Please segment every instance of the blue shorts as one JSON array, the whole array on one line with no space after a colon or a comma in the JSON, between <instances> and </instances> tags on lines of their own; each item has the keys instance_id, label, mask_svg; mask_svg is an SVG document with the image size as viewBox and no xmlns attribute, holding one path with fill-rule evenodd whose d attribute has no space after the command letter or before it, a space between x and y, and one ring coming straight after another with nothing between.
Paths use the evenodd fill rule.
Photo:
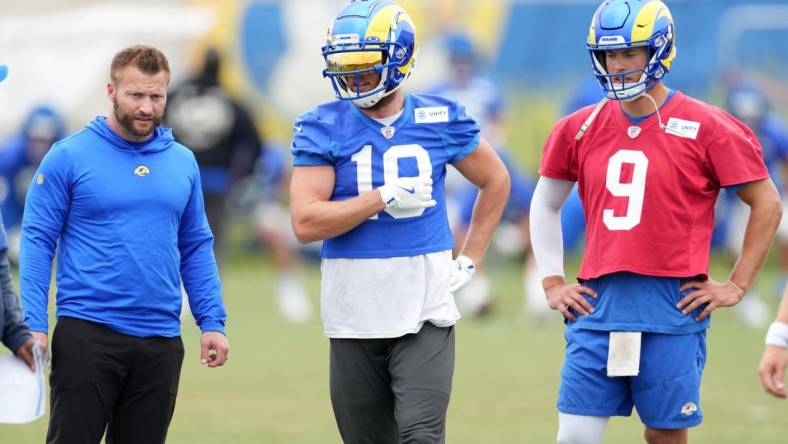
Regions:
<instances>
[{"instance_id":1,"label":"blue shorts","mask_svg":"<svg viewBox=\"0 0 788 444\"><path fill-rule=\"evenodd\" d=\"M566 332L566 354L559 387L558 410L562 413L591 416L630 416L634 405L637 410L641 420L647 427L661 429L680 429L692 427L701 423L703 415L700 406L700 382L706 358L706 331L681 335L642 333L640 371L638 376L628 377L607 377L606 372L609 332L574 328L569 327Z\"/></svg>"}]
</instances>

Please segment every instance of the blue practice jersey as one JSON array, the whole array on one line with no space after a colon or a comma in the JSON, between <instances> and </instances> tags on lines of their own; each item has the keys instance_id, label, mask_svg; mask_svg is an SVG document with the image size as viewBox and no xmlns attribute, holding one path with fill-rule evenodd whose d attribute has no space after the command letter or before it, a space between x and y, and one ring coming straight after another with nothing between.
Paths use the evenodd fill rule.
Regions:
<instances>
[{"instance_id":1,"label":"blue practice jersey","mask_svg":"<svg viewBox=\"0 0 788 444\"><path fill-rule=\"evenodd\" d=\"M479 126L458 103L437 96L425 95L406 95L403 114L388 127L363 114L355 105L347 101L336 101L321 105L297 118L294 125L294 137L291 148L295 167L330 165L335 168L336 180L331 200L338 201L349 199L381 186L400 177L431 177L433 182L433 198L437 203L436 207L406 211L386 209L345 234L323 241L322 256L326 258L379 258L417 255L450 249L454 246L447 218L444 183L447 164L461 160L479 145Z\"/></svg>"}]
</instances>

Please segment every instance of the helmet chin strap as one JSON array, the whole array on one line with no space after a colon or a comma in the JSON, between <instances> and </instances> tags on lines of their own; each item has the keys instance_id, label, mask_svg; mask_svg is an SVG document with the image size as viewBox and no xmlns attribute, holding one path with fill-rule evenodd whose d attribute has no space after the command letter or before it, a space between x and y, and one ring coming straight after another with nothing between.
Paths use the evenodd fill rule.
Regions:
<instances>
[{"instance_id":1,"label":"helmet chin strap","mask_svg":"<svg viewBox=\"0 0 788 444\"><path fill-rule=\"evenodd\" d=\"M664 130L666 127L663 123L661 119L661 116L659 111L659 107L656 102L654 98L649 94L645 91L642 95L649 99L654 106L657 114L659 127Z\"/></svg>"}]
</instances>

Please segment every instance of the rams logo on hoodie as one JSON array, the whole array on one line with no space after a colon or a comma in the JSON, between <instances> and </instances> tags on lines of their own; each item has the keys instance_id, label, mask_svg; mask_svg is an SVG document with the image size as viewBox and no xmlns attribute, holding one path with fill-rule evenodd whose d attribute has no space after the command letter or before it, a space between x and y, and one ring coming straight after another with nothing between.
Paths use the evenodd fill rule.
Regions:
<instances>
[{"instance_id":1,"label":"rams logo on hoodie","mask_svg":"<svg viewBox=\"0 0 788 444\"><path fill-rule=\"evenodd\" d=\"M140 165L135 168L134 173L136 175L142 177L147 176L150 172L149 168L143 165Z\"/></svg>"}]
</instances>

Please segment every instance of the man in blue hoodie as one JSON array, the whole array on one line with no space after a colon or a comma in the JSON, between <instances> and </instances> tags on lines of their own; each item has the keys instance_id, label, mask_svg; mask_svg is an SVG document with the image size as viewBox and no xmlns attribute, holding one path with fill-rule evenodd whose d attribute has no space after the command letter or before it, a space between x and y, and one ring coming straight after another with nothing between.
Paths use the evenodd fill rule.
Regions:
<instances>
[{"instance_id":1,"label":"man in blue hoodie","mask_svg":"<svg viewBox=\"0 0 788 444\"><path fill-rule=\"evenodd\" d=\"M23 314L14 288L10 270L10 266L7 256L7 236L0 216L0 338L3 344L11 350L14 354L25 362L35 372L35 362L32 350L34 345L34 341L27 326L23 320ZM6 77L7 69L5 65L0 65L0 82Z\"/></svg>"},{"instance_id":2,"label":"man in blue hoodie","mask_svg":"<svg viewBox=\"0 0 788 444\"><path fill-rule=\"evenodd\" d=\"M221 296L221 286L212 247L213 237L206 220L198 167L191 150L175 142L169 129L160 128L170 75L167 59L157 48L136 45L121 51L113 58L107 91L114 108L108 117L97 117L79 132L55 144L43 160L29 188L22 226L20 281L26 317L35 338L46 346L48 327L47 307L52 259L57 251L57 323L52 340L51 411L47 443L99 443L106 429L106 443L164 443L174 408L184 350L180 337L181 281L185 287L193 314L201 331L201 362L212 368L224 364L229 348L224 332L226 315Z\"/></svg>"}]
</instances>

